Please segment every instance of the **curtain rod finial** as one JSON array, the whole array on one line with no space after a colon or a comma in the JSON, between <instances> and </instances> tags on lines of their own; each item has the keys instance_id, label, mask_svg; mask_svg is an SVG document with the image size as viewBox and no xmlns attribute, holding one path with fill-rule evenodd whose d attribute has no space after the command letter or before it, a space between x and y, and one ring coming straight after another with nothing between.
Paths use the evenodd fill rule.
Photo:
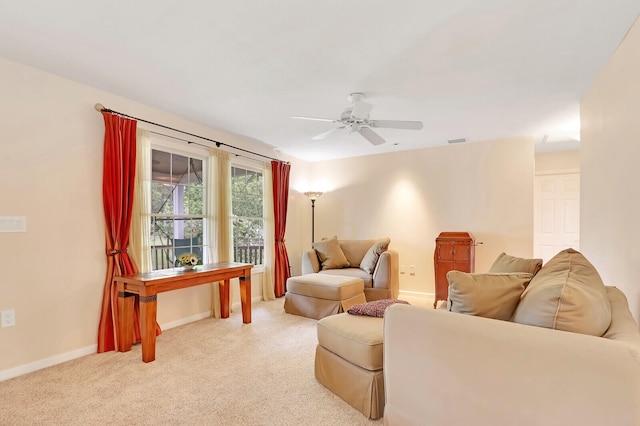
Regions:
<instances>
[{"instance_id":1,"label":"curtain rod finial","mask_svg":"<svg viewBox=\"0 0 640 426\"><path fill-rule=\"evenodd\" d=\"M101 103L96 103L94 107L98 112L102 112L105 108L106 109Z\"/></svg>"}]
</instances>

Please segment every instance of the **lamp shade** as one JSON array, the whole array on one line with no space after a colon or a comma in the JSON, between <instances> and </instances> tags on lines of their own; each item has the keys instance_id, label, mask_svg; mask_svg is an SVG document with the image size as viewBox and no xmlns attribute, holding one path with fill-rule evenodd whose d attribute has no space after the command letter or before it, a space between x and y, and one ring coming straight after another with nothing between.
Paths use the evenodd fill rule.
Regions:
<instances>
[{"instance_id":1,"label":"lamp shade","mask_svg":"<svg viewBox=\"0 0 640 426\"><path fill-rule=\"evenodd\" d=\"M321 192L315 192L309 191L311 192L304 192L304 195L308 197L311 201L314 201L318 199L323 193Z\"/></svg>"}]
</instances>

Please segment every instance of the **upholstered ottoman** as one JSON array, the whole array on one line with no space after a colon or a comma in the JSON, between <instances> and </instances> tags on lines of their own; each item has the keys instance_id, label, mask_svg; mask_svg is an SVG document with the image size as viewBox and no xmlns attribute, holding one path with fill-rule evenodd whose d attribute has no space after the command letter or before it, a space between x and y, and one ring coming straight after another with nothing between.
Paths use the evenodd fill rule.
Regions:
<instances>
[{"instance_id":1,"label":"upholstered ottoman","mask_svg":"<svg viewBox=\"0 0 640 426\"><path fill-rule=\"evenodd\" d=\"M364 283L362 279L354 277L314 273L295 277L287 279L287 292L285 296L284 308L287 313L318 319L344 311L344 306L348 307L355 303L362 303L366 301L364 294Z\"/></svg>"},{"instance_id":2,"label":"upholstered ottoman","mask_svg":"<svg viewBox=\"0 0 640 426\"><path fill-rule=\"evenodd\" d=\"M321 319L317 324L318 345L316 349L315 368L315 376L318 381L345 401L371 419L376 419L382 417L385 403L383 372L383 318L353 315L346 313L342 313Z\"/></svg>"}]
</instances>

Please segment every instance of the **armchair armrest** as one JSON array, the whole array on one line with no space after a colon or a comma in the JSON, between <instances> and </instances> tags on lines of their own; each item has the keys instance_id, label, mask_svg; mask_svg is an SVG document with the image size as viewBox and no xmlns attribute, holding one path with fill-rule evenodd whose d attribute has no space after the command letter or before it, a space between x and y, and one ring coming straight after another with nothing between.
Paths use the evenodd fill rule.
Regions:
<instances>
[{"instance_id":1,"label":"armchair armrest","mask_svg":"<svg viewBox=\"0 0 640 426\"><path fill-rule=\"evenodd\" d=\"M380 289L390 289L392 298L397 298L399 293L399 266L398 253L393 250L388 250L385 252L381 253L372 276L372 282L373 288Z\"/></svg>"},{"instance_id":2,"label":"armchair armrest","mask_svg":"<svg viewBox=\"0 0 640 426\"><path fill-rule=\"evenodd\" d=\"M567 425L640 424L640 362L637 351L611 339L549 329L407 305L393 305L386 310L384 325L384 373L386 400L385 422L393 425L427 424L435 426L464 424L485 425L508 424L527 425Z\"/></svg>"},{"instance_id":3,"label":"armchair armrest","mask_svg":"<svg viewBox=\"0 0 640 426\"><path fill-rule=\"evenodd\" d=\"M310 274L319 272L320 268L320 263L317 254L316 250L312 249L308 250L302 252L302 275Z\"/></svg>"}]
</instances>

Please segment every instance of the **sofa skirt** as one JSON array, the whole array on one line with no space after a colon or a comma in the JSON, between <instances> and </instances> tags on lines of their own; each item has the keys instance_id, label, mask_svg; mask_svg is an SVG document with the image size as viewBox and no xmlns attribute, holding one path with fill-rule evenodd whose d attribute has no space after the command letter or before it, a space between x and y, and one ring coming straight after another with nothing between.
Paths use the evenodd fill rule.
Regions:
<instances>
[{"instance_id":1,"label":"sofa skirt","mask_svg":"<svg viewBox=\"0 0 640 426\"><path fill-rule=\"evenodd\" d=\"M318 320L328 316L338 314L345 311L345 306L351 306L355 303L361 303L364 301L358 296L343 300L334 300L320 299L313 297L291 293L285 293L284 309L286 313L302 316Z\"/></svg>"},{"instance_id":2,"label":"sofa skirt","mask_svg":"<svg viewBox=\"0 0 640 426\"><path fill-rule=\"evenodd\" d=\"M332 300L320 299L313 297L287 292L285 295L284 309L286 313L303 316L308 318L319 319L342 312L342 308L341 301L337 300Z\"/></svg>"},{"instance_id":3,"label":"sofa skirt","mask_svg":"<svg viewBox=\"0 0 640 426\"><path fill-rule=\"evenodd\" d=\"M388 289L370 288L365 288L364 291L366 298L368 302L386 299L390 299L394 298L391 292L392 291Z\"/></svg>"},{"instance_id":4,"label":"sofa skirt","mask_svg":"<svg viewBox=\"0 0 640 426\"><path fill-rule=\"evenodd\" d=\"M373 371L367 370L348 361L317 344L315 360L315 376L318 381L353 407L369 418L376 419L382 417L385 403L383 369Z\"/></svg>"}]
</instances>

